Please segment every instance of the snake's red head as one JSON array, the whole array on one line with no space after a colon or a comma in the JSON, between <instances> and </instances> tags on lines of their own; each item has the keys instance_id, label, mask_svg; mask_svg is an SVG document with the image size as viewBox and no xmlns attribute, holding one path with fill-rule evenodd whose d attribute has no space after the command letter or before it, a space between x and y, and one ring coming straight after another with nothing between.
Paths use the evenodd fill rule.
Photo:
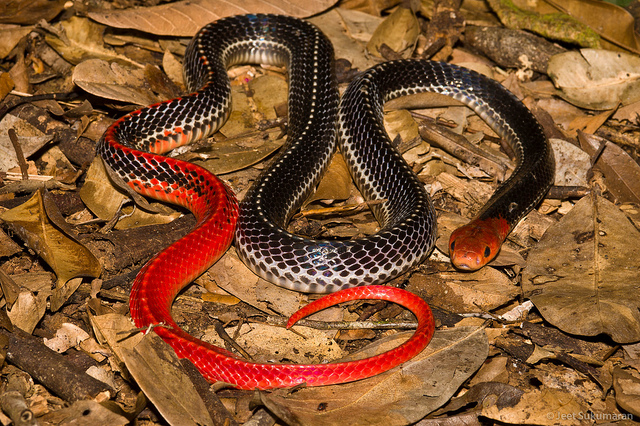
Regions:
<instances>
[{"instance_id":1,"label":"snake's red head","mask_svg":"<svg viewBox=\"0 0 640 426\"><path fill-rule=\"evenodd\" d=\"M487 219L485 220L476 220L464 226L457 229L452 233L449 243L450 259L453 265L458 269L472 271L478 270L495 258L499 251L502 243L508 233L509 227L505 219Z\"/></svg>"}]
</instances>

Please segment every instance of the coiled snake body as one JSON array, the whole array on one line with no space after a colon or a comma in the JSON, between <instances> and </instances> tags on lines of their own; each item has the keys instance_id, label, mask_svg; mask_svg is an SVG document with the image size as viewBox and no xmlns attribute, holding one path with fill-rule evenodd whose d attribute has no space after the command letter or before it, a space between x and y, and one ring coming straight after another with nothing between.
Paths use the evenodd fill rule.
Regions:
<instances>
[{"instance_id":1,"label":"coiled snake body","mask_svg":"<svg viewBox=\"0 0 640 426\"><path fill-rule=\"evenodd\" d=\"M153 329L183 357L189 357L208 380L228 382L245 389L340 383L375 375L410 359L424 348L433 334L434 325L429 308L419 297L398 289L376 286L352 287L380 283L403 273L426 258L434 247L436 225L434 209L423 187L389 141L382 125L382 103L402 94L432 91L450 95L471 107L514 147L520 166L500 188L476 221L481 224L497 222L502 240L519 219L541 199L550 184L554 164L543 132L529 111L500 85L475 73L450 65L424 61L396 61L376 66L360 75L348 88L340 104L332 69L333 49L320 30L300 19L273 15L249 15L226 18L204 27L192 40L185 55L184 74L192 94L127 115L113 124L100 142L98 152L116 175L138 193L184 206L193 212L199 222L193 231L148 262L135 279L130 300L132 318L138 327L163 324ZM420 325L410 340L398 348L375 357L353 362L321 365L255 364L244 361L223 349L201 342L181 330L170 317L170 306L177 293L221 256L234 238L240 257L258 274L282 286L304 292L331 292L343 289L305 307L291 318L290 324L308 314L343 301L364 298L380 298L402 304L414 312ZM288 141L282 152L242 201L236 226L238 207L231 190L204 169L185 162L156 155L211 134L227 119L231 88L225 69L240 62L285 65L290 73ZM382 228L377 234L355 241L312 241L287 233L283 227L319 181L335 149L338 131L341 151L362 194L369 199L386 200L372 209ZM480 238L483 255L486 239L482 231ZM452 245L467 247L463 237ZM471 242L478 239L472 230Z\"/></svg>"}]
</instances>

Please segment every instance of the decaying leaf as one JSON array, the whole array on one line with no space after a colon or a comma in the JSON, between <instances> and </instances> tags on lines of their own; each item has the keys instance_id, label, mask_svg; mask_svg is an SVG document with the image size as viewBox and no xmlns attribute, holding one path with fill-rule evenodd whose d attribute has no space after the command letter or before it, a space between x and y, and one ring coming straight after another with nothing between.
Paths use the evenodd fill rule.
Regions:
<instances>
[{"instance_id":1,"label":"decaying leaf","mask_svg":"<svg viewBox=\"0 0 640 426\"><path fill-rule=\"evenodd\" d=\"M346 418L349 425L404 425L416 422L448 401L462 383L482 365L488 353L489 347L484 330L469 326L436 332L429 346L420 354L410 361L383 374L352 383L314 388L303 388L291 394L284 390L261 394L262 402L288 424L303 424L326 425L344 424ZM381 339L363 350L351 355L348 359L362 358L395 347L411 333L400 333L385 339Z\"/></svg>"},{"instance_id":2,"label":"decaying leaf","mask_svg":"<svg viewBox=\"0 0 640 426\"><path fill-rule=\"evenodd\" d=\"M31 199L19 206L0 214L0 220L4 221L32 249L49 264L56 274L58 279L58 284L62 285L72 278L81 276L98 277L101 272L100 264L93 254L85 247L63 233L51 222L46 214L43 204L42 191L37 191Z\"/></svg>"},{"instance_id":3,"label":"decaying leaf","mask_svg":"<svg viewBox=\"0 0 640 426\"><path fill-rule=\"evenodd\" d=\"M592 336L604 333L620 344L640 341L640 264L629 259L640 259L640 234L623 213L609 201L595 195L583 197L556 225L549 228L527 260L528 264L522 275L522 285L524 293L536 306L545 319L562 330L574 334Z\"/></svg>"}]
</instances>

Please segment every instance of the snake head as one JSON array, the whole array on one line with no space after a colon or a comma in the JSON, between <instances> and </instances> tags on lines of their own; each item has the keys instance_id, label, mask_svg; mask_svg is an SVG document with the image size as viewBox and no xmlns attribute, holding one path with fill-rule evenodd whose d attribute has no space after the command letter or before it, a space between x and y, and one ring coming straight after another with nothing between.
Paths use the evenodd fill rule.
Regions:
<instances>
[{"instance_id":1,"label":"snake head","mask_svg":"<svg viewBox=\"0 0 640 426\"><path fill-rule=\"evenodd\" d=\"M475 220L468 224L457 229L452 233L449 243L450 258L453 265L458 269L470 271L478 270L496 257L505 238L509 231L508 223L503 219L499 218L495 219Z\"/></svg>"}]
</instances>

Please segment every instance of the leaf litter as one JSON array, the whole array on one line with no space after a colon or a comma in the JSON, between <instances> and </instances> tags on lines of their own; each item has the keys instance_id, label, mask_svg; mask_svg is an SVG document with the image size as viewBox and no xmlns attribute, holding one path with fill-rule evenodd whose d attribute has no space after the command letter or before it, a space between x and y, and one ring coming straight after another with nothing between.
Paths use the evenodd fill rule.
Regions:
<instances>
[{"instance_id":1,"label":"leaf litter","mask_svg":"<svg viewBox=\"0 0 640 426\"><path fill-rule=\"evenodd\" d=\"M30 3L24 0L15 14L3 16L0 79L4 106L15 102L23 92L43 94L76 90L89 108L73 111L78 104L59 100L49 115L38 102L11 108L0 124L16 129L22 160L4 130L0 189L1 221L0 284L6 309L1 337L10 339L4 374L12 384L21 376L12 367L25 365L12 348L27 345L23 331L42 343L74 328L83 338L68 337L55 362L77 360L78 380L87 380L85 371L104 379L102 392L63 395L71 406L64 410L50 378L24 367L34 378L18 389L41 425L92 416L91 424L124 424L133 418L153 424L241 424L256 416L273 416L281 424L361 424L428 424L446 416L459 421L511 424L583 424L630 420L639 415L640 342L638 234L640 223L638 154L637 45L630 12L605 3L581 2L533 7L520 1L467 2L458 10L443 1L423 2L418 11L395 5L383 11L376 5L330 8L331 2L292 3L288 14L312 17L335 44L341 87L358 71L386 58L426 56L484 70L505 83L535 111L558 152L559 175L551 195L515 229L497 261L481 272L466 275L453 270L446 259L447 234L476 213L509 166L499 140L486 125L462 108L443 103L439 109L398 102L387 113L385 126L432 196L441 213L438 249L429 261L390 284L403 285L432 304L439 326L431 345L415 359L379 376L349 384L258 393L258 411L248 409L255 393L205 387L160 339L135 333L126 317L129 285L148 254L118 256L118 247L105 236L115 227L123 238L141 238L135 228L167 235L185 211L145 212L129 202L90 161L97 138L119 115L184 90L176 69L186 41L201 25L227 13L213 0L147 6L107 10L41 9L46 22L32 28ZM213 321L219 320L229 338L258 359L279 362L325 362L330 359L368 356L405 341L407 333L380 328L385 322L399 328L413 318L398 307L365 301L319 313L310 320L361 329L332 331L295 327L296 335L268 325L308 303L309 296L276 287L252 275L231 250L179 297L174 305L175 320L197 338L213 339ZM176 153L221 175L241 196L286 138L286 82L282 70L240 66L232 72L234 103L231 119L212 139ZM291 225L293 229L318 238L353 237L377 231L377 224L337 158L318 191ZM470 33L479 27L486 33L500 25L530 29L549 40L564 39L563 51L543 60L527 51L469 53L453 17L461 17ZM494 153L480 160L457 156L470 145ZM273 11L273 5L261 2L249 12ZM577 22L555 35L553 23ZM428 125L435 128L439 142L426 139ZM440 31L440 39L420 32L425 27ZM590 49L577 48L589 39Z\"/></svg>"}]
</instances>

